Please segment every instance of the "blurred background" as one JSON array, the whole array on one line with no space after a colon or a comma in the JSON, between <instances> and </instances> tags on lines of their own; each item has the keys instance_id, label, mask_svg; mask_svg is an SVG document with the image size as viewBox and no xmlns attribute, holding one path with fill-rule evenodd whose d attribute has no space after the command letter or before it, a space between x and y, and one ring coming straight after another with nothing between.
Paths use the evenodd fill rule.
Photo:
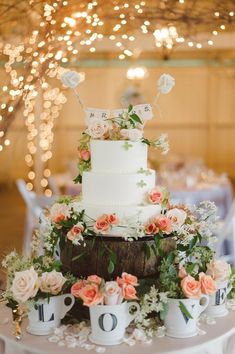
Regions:
<instances>
[{"instance_id":1,"label":"blurred background","mask_svg":"<svg viewBox=\"0 0 235 354\"><path fill-rule=\"evenodd\" d=\"M82 186L74 186L73 179L77 173L77 149L79 137L85 126L85 116L73 91L65 88L60 81L60 75L68 69L82 73L83 80L77 90L86 107L106 109L120 108L128 104L153 103L157 94L157 81L161 74L168 73L175 78L176 85L168 95L161 95L153 109L154 117L145 127L146 137L154 138L163 132L168 133L170 144L170 153L163 157L155 151L149 151L149 165L157 171L157 182L168 187L174 201L197 204L202 200L209 199L215 201L222 219L231 218L233 207L233 191L235 179L235 1L184 0L86 1L67 0L39 1L29 1L7 0L0 3L0 93L0 224L1 234L0 245L3 254L15 247L18 251L30 237L41 208L51 203L60 194L78 195Z\"/></svg>"}]
</instances>

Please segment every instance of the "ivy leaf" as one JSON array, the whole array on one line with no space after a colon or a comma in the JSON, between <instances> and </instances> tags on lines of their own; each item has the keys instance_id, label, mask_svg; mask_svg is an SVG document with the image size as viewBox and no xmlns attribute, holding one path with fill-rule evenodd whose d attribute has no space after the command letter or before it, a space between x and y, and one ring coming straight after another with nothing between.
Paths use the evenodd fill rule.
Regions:
<instances>
[{"instance_id":1,"label":"ivy leaf","mask_svg":"<svg viewBox=\"0 0 235 354\"><path fill-rule=\"evenodd\" d=\"M109 274L113 273L115 266L111 259L110 258L108 268L108 272Z\"/></svg>"},{"instance_id":2,"label":"ivy leaf","mask_svg":"<svg viewBox=\"0 0 235 354\"><path fill-rule=\"evenodd\" d=\"M187 319L193 319L192 315L191 315L182 301L179 301L179 305L180 303L179 307L182 313L183 314L185 315Z\"/></svg>"}]
</instances>

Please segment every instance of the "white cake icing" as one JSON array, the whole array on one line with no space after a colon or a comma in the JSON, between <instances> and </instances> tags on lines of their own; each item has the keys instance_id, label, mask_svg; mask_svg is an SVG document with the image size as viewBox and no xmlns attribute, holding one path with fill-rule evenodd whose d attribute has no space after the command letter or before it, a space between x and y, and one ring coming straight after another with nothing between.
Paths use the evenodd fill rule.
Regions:
<instances>
[{"instance_id":1,"label":"white cake icing","mask_svg":"<svg viewBox=\"0 0 235 354\"><path fill-rule=\"evenodd\" d=\"M84 203L94 205L101 205L99 206L108 205L112 206L119 205L139 205L145 201L147 192L151 190L155 185L155 171L151 170L147 170L151 172L147 176L141 173L125 173L114 174L109 173L85 172L83 174L83 179L82 194Z\"/></svg>"},{"instance_id":2,"label":"white cake icing","mask_svg":"<svg viewBox=\"0 0 235 354\"><path fill-rule=\"evenodd\" d=\"M90 144L91 154L91 167L93 172L121 173L123 172L126 173L137 172L140 168L147 169L147 145L141 142L121 141L99 140L91 140ZM127 149L125 149L125 144L129 144L131 146Z\"/></svg>"},{"instance_id":3,"label":"white cake icing","mask_svg":"<svg viewBox=\"0 0 235 354\"><path fill-rule=\"evenodd\" d=\"M127 225L130 221L135 223L139 222L144 223L148 222L150 218L159 214L161 207L157 205L148 204L147 193L151 191L155 185L155 171L147 168L147 145L141 142L100 140L90 140L91 158L91 171L87 172L83 172L82 195L81 207L85 209L85 214L90 218L95 220L103 214L117 214L119 221L119 225L123 226ZM126 229L118 226L112 228L111 235L116 236L120 236L125 235Z\"/></svg>"}]
</instances>

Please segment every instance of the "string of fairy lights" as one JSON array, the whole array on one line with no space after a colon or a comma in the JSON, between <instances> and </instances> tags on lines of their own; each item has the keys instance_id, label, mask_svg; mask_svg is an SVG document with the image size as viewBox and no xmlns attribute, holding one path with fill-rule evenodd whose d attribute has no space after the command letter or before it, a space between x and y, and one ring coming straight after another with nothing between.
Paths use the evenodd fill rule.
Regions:
<instances>
[{"instance_id":1,"label":"string of fairy lights","mask_svg":"<svg viewBox=\"0 0 235 354\"><path fill-rule=\"evenodd\" d=\"M9 0L9 13L4 7L4 12L7 16L8 26L18 26L17 39L3 34L3 28L1 22L5 24L0 5L0 35L2 40L0 44L0 53L2 57L7 78L0 88L1 95L0 112L0 152L12 144L7 133L15 117L23 112L24 120L27 133L27 153L25 157L25 162L28 167L28 179L27 188L32 191L35 187L37 170L36 166L38 157L43 167L40 178L40 184L44 191L45 195L50 196L52 192L48 186L48 179L51 173L49 166L49 162L52 157L52 149L54 137L53 128L63 106L66 102L65 89L58 80L58 87L52 86L51 80L60 78L61 74L66 70L66 66L77 62L81 54L86 51L92 54L98 51L103 40L108 40L119 60L124 60L135 56L135 42L140 36L152 35L153 43L153 50L165 52L170 51L175 47L182 44L199 49L208 46L213 46L215 39L221 32L234 29L235 3L231 0L224 1L162 0L129 1L125 0L92 0L88 1L66 0L34 0L26 1ZM20 10L20 5L27 15L25 19L17 19L17 14ZM208 33L204 42L200 41L197 35L200 31ZM139 75L140 70L131 72L130 76ZM18 35L22 32L22 38Z\"/></svg>"}]
</instances>

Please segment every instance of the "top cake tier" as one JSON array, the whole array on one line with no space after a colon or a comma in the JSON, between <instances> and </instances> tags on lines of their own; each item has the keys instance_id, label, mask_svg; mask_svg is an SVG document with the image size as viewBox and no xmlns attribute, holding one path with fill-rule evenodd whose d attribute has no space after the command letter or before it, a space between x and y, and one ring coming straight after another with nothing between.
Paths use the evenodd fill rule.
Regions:
<instances>
[{"instance_id":1,"label":"top cake tier","mask_svg":"<svg viewBox=\"0 0 235 354\"><path fill-rule=\"evenodd\" d=\"M141 169L139 168L147 169L147 145L141 142L123 141L97 140L90 140L91 158L91 168L92 172L122 173L134 173Z\"/></svg>"}]
</instances>

